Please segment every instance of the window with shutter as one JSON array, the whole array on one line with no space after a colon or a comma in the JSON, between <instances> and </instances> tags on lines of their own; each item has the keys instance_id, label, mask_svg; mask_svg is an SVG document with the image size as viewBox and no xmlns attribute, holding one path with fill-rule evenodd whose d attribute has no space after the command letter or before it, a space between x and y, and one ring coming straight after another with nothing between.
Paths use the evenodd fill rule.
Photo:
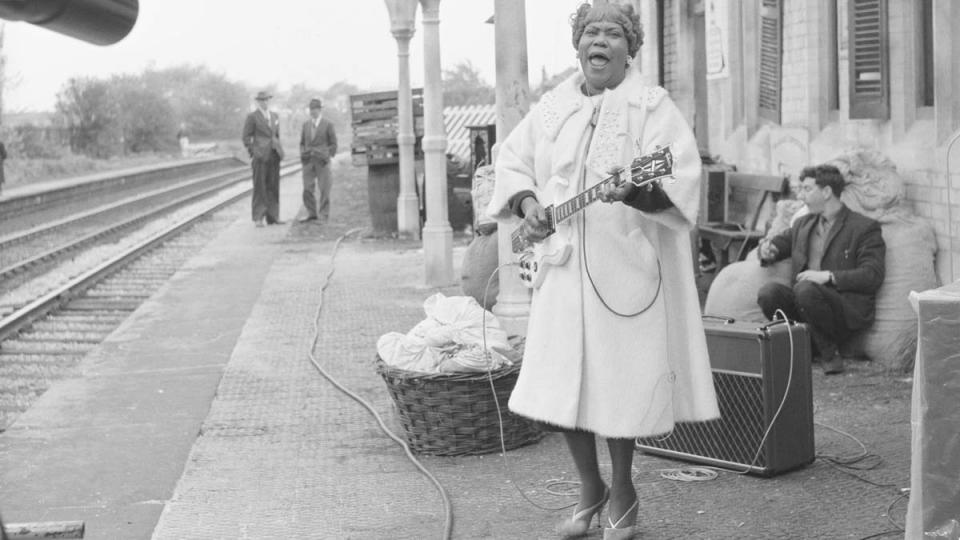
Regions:
<instances>
[{"instance_id":1,"label":"window with shutter","mask_svg":"<svg viewBox=\"0 0 960 540\"><path fill-rule=\"evenodd\" d=\"M657 42L658 62L658 84L665 87L666 75L665 67L666 59L665 49L666 43L664 38L665 30L665 19L664 15L665 5L665 0L657 0L656 5Z\"/></svg>"},{"instance_id":2,"label":"window with shutter","mask_svg":"<svg viewBox=\"0 0 960 540\"><path fill-rule=\"evenodd\" d=\"M887 8L885 0L849 0L848 22L849 26L850 64L850 119L864 118L889 119L889 78L887 40Z\"/></svg>"},{"instance_id":3,"label":"window with shutter","mask_svg":"<svg viewBox=\"0 0 960 540\"><path fill-rule=\"evenodd\" d=\"M929 107L934 105L934 67L933 22L933 0L922 0L920 4L919 23L920 47L918 47L921 56L918 63L919 74L918 78L919 90L918 88L919 105Z\"/></svg>"},{"instance_id":4,"label":"window with shutter","mask_svg":"<svg viewBox=\"0 0 960 540\"><path fill-rule=\"evenodd\" d=\"M761 15L759 88L758 103L760 116L779 124L781 120L782 45L782 0L761 0Z\"/></svg>"}]
</instances>

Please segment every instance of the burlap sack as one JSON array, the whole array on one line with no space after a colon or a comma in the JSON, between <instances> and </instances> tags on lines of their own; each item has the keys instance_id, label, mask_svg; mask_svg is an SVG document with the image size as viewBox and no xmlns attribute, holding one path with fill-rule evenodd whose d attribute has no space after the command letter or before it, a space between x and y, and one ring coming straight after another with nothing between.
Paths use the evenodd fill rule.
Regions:
<instances>
[{"instance_id":1,"label":"burlap sack","mask_svg":"<svg viewBox=\"0 0 960 540\"><path fill-rule=\"evenodd\" d=\"M848 183L841 198L849 208L879 221L886 246L885 279L877 295L875 322L871 327L858 333L841 346L841 353L850 356L865 356L892 370L910 370L915 357L917 328L916 315L908 302L909 292L934 288L939 285L935 270L935 259L937 248L935 233L929 221L915 214L906 196L906 187L893 162L878 152L871 150L850 150L829 162L840 169Z\"/></svg>"},{"instance_id":2,"label":"burlap sack","mask_svg":"<svg viewBox=\"0 0 960 540\"><path fill-rule=\"evenodd\" d=\"M461 288L464 295L473 297L478 303L486 309L492 309L499 293L499 280L497 276L491 277L498 265L498 242L497 225L495 223L481 226L465 251L461 271ZM505 267L504 271L516 271L515 267Z\"/></svg>"},{"instance_id":3,"label":"burlap sack","mask_svg":"<svg viewBox=\"0 0 960 540\"><path fill-rule=\"evenodd\" d=\"M911 291L920 291L936 288L938 284L934 263L937 246L933 228L928 221L917 216L891 219L886 216L880 227L887 247L885 262L885 279L877 295L875 320L871 327L854 335L841 349L842 353L849 356L865 356L888 369L900 371L910 371L916 352L917 319L908 299Z\"/></svg>"}]
</instances>

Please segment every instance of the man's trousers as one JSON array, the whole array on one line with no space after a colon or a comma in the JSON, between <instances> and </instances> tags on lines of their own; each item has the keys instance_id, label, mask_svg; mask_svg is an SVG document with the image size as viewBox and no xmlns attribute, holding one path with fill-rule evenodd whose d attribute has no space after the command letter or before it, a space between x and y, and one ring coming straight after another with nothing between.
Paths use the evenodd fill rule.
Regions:
<instances>
[{"instance_id":1,"label":"man's trousers","mask_svg":"<svg viewBox=\"0 0 960 540\"><path fill-rule=\"evenodd\" d=\"M308 218L317 218L322 221L328 221L330 208L330 194L332 182L332 175L330 170L329 161L325 166L311 160L304 164L302 169L303 187L303 204L306 209Z\"/></svg>"},{"instance_id":2,"label":"man's trousers","mask_svg":"<svg viewBox=\"0 0 960 540\"><path fill-rule=\"evenodd\" d=\"M252 210L252 218L254 222L264 219L269 223L279 221L279 180L280 160L276 152L271 152L271 157L267 159L260 159L254 158L251 163L252 167L253 181Z\"/></svg>"}]
</instances>

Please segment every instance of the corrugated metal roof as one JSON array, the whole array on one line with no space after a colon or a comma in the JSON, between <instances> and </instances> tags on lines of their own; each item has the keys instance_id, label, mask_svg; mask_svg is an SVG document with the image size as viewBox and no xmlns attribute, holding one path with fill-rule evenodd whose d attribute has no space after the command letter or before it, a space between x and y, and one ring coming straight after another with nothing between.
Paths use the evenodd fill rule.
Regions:
<instances>
[{"instance_id":1,"label":"corrugated metal roof","mask_svg":"<svg viewBox=\"0 0 960 540\"><path fill-rule=\"evenodd\" d=\"M444 108L444 124L447 141L447 153L456 155L467 163L470 158L470 147L469 126L496 124L496 111L494 105L472 105L470 106L453 106Z\"/></svg>"}]
</instances>

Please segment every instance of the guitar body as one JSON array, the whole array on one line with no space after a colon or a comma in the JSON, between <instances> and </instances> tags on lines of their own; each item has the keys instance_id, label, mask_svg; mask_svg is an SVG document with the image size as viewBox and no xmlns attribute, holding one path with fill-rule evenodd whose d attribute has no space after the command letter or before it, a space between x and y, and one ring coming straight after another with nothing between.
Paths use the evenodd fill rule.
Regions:
<instances>
[{"instance_id":1,"label":"guitar body","mask_svg":"<svg viewBox=\"0 0 960 540\"><path fill-rule=\"evenodd\" d=\"M520 275L521 282L529 288L539 288L542 284L545 276L551 266L562 266L567 262L572 252L572 246L567 242L561 241L555 233L543 241L533 245L533 247L524 251L519 255Z\"/></svg>"}]
</instances>

